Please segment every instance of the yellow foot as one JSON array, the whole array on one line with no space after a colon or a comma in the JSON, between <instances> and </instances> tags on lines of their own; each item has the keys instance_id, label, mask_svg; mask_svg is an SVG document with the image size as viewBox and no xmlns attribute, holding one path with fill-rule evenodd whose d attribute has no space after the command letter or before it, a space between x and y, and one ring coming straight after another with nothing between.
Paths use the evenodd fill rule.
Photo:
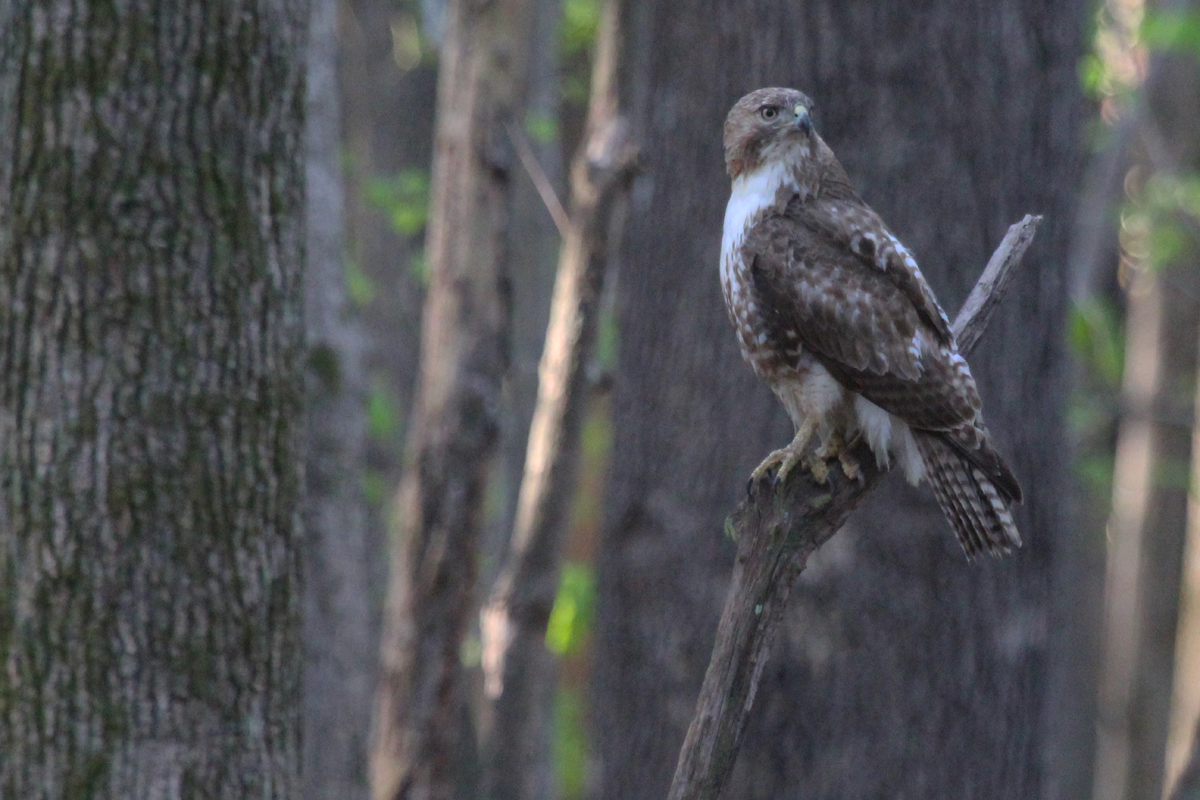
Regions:
<instances>
[{"instance_id":1,"label":"yellow foot","mask_svg":"<svg viewBox=\"0 0 1200 800\"><path fill-rule=\"evenodd\" d=\"M840 462L844 475L851 480L858 480L862 475L861 467L851 453L852 448L858 437L854 437L848 444L839 432L834 431L826 441L816 452L815 456L823 461L835 456Z\"/></svg>"},{"instance_id":2,"label":"yellow foot","mask_svg":"<svg viewBox=\"0 0 1200 800\"><path fill-rule=\"evenodd\" d=\"M778 467L775 476L776 482L782 483L786 476L796 464L801 462L802 454L793 447L794 442L786 447L773 451L764 460L752 473L751 482L756 483L766 477L772 469Z\"/></svg>"},{"instance_id":3,"label":"yellow foot","mask_svg":"<svg viewBox=\"0 0 1200 800\"><path fill-rule=\"evenodd\" d=\"M829 470L824 458L816 454L805 461L805 465L811 473L813 478L818 484L823 485L827 483Z\"/></svg>"},{"instance_id":4,"label":"yellow foot","mask_svg":"<svg viewBox=\"0 0 1200 800\"><path fill-rule=\"evenodd\" d=\"M823 484L827 478L827 469L821 460L805 459L805 453L815 430L815 424L806 420L797 431L792 441L785 447L771 453L752 473L751 482L756 483L765 477L773 467L778 467L775 474L775 482L781 484L796 465L802 463L809 467L817 481ZM819 464L814 469L813 464Z\"/></svg>"}]
</instances>

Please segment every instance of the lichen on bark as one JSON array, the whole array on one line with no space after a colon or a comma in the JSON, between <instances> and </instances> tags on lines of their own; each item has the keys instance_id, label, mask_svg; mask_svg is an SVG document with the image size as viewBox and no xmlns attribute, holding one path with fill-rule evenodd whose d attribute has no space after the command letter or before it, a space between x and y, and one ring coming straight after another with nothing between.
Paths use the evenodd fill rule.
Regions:
<instances>
[{"instance_id":1,"label":"lichen on bark","mask_svg":"<svg viewBox=\"0 0 1200 800\"><path fill-rule=\"evenodd\" d=\"M303 179L301 155L303 4L289 0L230 0L223 2L16 0L0 16L0 550L0 797L283 797L292 795L298 747L298 438Z\"/></svg>"}]
</instances>

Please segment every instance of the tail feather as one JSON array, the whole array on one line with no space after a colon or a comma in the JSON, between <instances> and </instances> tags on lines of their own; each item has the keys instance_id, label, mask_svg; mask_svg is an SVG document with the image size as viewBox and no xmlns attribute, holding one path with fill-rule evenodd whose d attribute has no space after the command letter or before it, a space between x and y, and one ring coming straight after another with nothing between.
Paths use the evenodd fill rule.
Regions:
<instances>
[{"instance_id":1,"label":"tail feather","mask_svg":"<svg viewBox=\"0 0 1200 800\"><path fill-rule=\"evenodd\" d=\"M977 516L971 514L971 504L966 483L955 479L952 463L947 460L926 459L926 472L939 504L968 555L973 555L988 548L988 536L985 528Z\"/></svg>"},{"instance_id":2,"label":"tail feather","mask_svg":"<svg viewBox=\"0 0 1200 800\"><path fill-rule=\"evenodd\" d=\"M929 480L939 504L969 557L985 550L995 555L1001 555L1022 544L1013 520L1009 505L1020 497L1020 491L1011 472L986 441L983 446L986 450L986 461L999 463L1001 469L995 480L983 471L976 459L969 458L946 434L928 431L913 431Z\"/></svg>"}]
</instances>

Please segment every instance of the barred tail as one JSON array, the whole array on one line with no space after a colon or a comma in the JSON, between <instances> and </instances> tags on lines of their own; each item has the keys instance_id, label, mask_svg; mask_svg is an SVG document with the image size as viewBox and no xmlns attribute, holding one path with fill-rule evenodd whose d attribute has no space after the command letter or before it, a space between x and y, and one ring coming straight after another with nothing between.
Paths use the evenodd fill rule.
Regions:
<instances>
[{"instance_id":1,"label":"barred tail","mask_svg":"<svg viewBox=\"0 0 1200 800\"><path fill-rule=\"evenodd\" d=\"M1012 502L1020 500L1020 489L1006 464L985 440L977 459L971 458L944 433L914 430L914 435L928 478L940 507L952 526L961 545L969 557L985 550L994 555L1002 555L1021 545L1021 540L1012 518L1010 507Z\"/></svg>"}]
</instances>

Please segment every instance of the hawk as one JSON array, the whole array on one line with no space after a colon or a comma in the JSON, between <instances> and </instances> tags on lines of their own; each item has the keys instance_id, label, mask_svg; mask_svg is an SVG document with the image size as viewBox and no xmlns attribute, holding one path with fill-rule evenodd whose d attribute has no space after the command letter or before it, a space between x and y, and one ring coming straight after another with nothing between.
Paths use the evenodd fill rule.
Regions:
<instances>
[{"instance_id":1,"label":"hawk","mask_svg":"<svg viewBox=\"0 0 1200 800\"><path fill-rule=\"evenodd\" d=\"M764 88L746 95L733 106L724 125L725 161L733 185L724 221L720 274L723 292L744 358L777 395L796 426L792 443L771 453L752 474L756 482L777 466L776 479L781 482L796 464L805 465L820 484L828 479L827 459L837 457L848 478L860 474L848 445L864 437L881 469L895 460L911 484L926 477L968 557L984 550L998 555L1022 544L1010 511L1022 494L1014 474L995 449L982 419L980 396L966 360L960 355L951 327L911 253L857 193L833 153L812 126L810 99L796 89Z\"/></svg>"}]
</instances>

